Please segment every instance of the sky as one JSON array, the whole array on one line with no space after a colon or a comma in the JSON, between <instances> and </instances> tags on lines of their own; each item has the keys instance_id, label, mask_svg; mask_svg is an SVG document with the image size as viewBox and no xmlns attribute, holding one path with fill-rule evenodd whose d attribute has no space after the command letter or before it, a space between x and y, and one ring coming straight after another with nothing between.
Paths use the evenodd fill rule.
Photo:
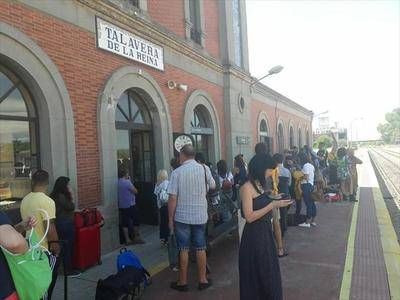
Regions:
<instances>
[{"instance_id":1,"label":"sky","mask_svg":"<svg viewBox=\"0 0 400 300\"><path fill-rule=\"evenodd\" d=\"M265 78L262 82L271 88L318 114L327 111L331 124L338 122L341 127L352 128L352 140L375 139L381 137L376 129L377 125L384 120L385 113L389 112L400 105L400 0L355 0L314 0L310 1L296 0L246 0L250 69L251 75L259 78L265 75L272 66L279 65L285 66L281 73Z\"/></svg>"}]
</instances>

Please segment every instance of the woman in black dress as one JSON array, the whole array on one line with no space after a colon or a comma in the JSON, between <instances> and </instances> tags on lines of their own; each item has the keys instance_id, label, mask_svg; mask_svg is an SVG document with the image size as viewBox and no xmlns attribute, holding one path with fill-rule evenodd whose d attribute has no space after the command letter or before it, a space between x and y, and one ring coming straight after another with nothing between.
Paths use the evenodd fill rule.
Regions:
<instances>
[{"instance_id":1,"label":"woman in black dress","mask_svg":"<svg viewBox=\"0 0 400 300\"><path fill-rule=\"evenodd\" d=\"M242 202L242 215L246 220L246 224L244 228L239 251L240 298L242 300L282 300L282 295L281 278L279 264L275 245L271 227L270 214L273 208L285 207L291 204L293 200L284 200L272 201L264 191L266 184L266 178L271 176L274 168L276 168L276 163L269 155L259 154L252 158L249 164L249 180L240 188L240 194Z\"/></svg>"}]
</instances>

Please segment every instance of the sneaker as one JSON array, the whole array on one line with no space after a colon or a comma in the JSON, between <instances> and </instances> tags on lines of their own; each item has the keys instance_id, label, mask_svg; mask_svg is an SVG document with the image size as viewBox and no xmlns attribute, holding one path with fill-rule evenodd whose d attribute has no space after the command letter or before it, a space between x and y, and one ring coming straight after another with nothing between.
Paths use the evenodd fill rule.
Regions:
<instances>
[{"instance_id":1,"label":"sneaker","mask_svg":"<svg viewBox=\"0 0 400 300\"><path fill-rule=\"evenodd\" d=\"M312 227L313 226L316 227L317 225L317 223L316 222L312 222L310 223Z\"/></svg>"},{"instance_id":2,"label":"sneaker","mask_svg":"<svg viewBox=\"0 0 400 300\"><path fill-rule=\"evenodd\" d=\"M173 267L172 270L174 272L178 272L179 270L179 268L177 267Z\"/></svg>"},{"instance_id":3,"label":"sneaker","mask_svg":"<svg viewBox=\"0 0 400 300\"><path fill-rule=\"evenodd\" d=\"M67 277L72 278L80 277L81 275L81 273L75 270L71 271L69 271L66 275Z\"/></svg>"},{"instance_id":4,"label":"sneaker","mask_svg":"<svg viewBox=\"0 0 400 300\"><path fill-rule=\"evenodd\" d=\"M300 224L297 226L305 228L309 228L312 226L308 223L304 223L306 222Z\"/></svg>"}]
</instances>

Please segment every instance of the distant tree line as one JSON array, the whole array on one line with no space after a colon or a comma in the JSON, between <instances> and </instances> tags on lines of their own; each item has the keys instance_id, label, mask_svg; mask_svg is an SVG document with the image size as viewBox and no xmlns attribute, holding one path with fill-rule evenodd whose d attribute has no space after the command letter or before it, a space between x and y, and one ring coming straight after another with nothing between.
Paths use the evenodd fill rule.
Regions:
<instances>
[{"instance_id":1,"label":"distant tree line","mask_svg":"<svg viewBox=\"0 0 400 300\"><path fill-rule=\"evenodd\" d=\"M389 144L400 143L400 107L393 110L393 111L386 114L385 117L386 122L382 124L379 124L377 128L378 131L381 135L382 139L384 142Z\"/></svg>"}]
</instances>

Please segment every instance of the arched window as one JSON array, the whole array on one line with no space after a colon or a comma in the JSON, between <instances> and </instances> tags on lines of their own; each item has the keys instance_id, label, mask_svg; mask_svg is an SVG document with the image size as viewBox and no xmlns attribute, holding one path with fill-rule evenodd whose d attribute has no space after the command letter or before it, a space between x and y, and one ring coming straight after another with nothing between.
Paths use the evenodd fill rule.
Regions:
<instances>
[{"instance_id":1,"label":"arched window","mask_svg":"<svg viewBox=\"0 0 400 300\"><path fill-rule=\"evenodd\" d=\"M301 148L305 145L303 145L302 136L302 132L300 128L298 130L298 144L299 148Z\"/></svg>"},{"instance_id":2,"label":"arched window","mask_svg":"<svg viewBox=\"0 0 400 300\"><path fill-rule=\"evenodd\" d=\"M144 104L140 97L135 91L129 91L122 94L118 101L116 112L116 122L126 123L125 126L137 129L151 129L151 121L149 113L147 108Z\"/></svg>"},{"instance_id":3,"label":"arched window","mask_svg":"<svg viewBox=\"0 0 400 300\"><path fill-rule=\"evenodd\" d=\"M268 130L267 123L265 119L262 119L259 126L259 141L261 142L265 142L266 139L268 139Z\"/></svg>"},{"instance_id":4,"label":"arched window","mask_svg":"<svg viewBox=\"0 0 400 300\"><path fill-rule=\"evenodd\" d=\"M290 147L291 149L294 145L294 131L292 126L290 126L289 133L289 141Z\"/></svg>"},{"instance_id":5,"label":"arched window","mask_svg":"<svg viewBox=\"0 0 400 300\"><path fill-rule=\"evenodd\" d=\"M141 96L133 90L128 90L120 96L116 109L115 123L117 131L117 152L118 168L122 168L128 171L135 182L140 184L153 182L155 176L154 163L153 134L152 121L148 109L144 103Z\"/></svg>"},{"instance_id":6,"label":"arched window","mask_svg":"<svg viewBox=\"0 0 400 300\"><path fill-rule=\"evenodd\" d=\"M191 122L191 134L193 138L194 142L194 147L197 152L202 152L207 162L209 161L210 155L209 150L210 152L210 138L213 134L213 129L211 123L209 114L206 108L202 105L197 105L193 111Z\"/></svg>"},{"instance_id":7,"label":"arched window","mask_svg":"<svg viewBox=\"0 0 400 300\"><path fill-rule=\"evenodd\" d=\"M278 151L279 153L283 153L284 149L284 132L283 125L280 123L278 126Z\"/></svg>"},{"instance_id":8,"label":"arched window","mask_svg":"<svg viewBox=\"0 0 400 300\"><path fill-rule=\"evenodd\" d=\"M0 65L0 200L11 198L21 198L31 191L30 176L33 170L40 167L39 160L37 117L35 108L29 93L23 83L17 76L7 69Z\"/></svg>"}]
</instances>

